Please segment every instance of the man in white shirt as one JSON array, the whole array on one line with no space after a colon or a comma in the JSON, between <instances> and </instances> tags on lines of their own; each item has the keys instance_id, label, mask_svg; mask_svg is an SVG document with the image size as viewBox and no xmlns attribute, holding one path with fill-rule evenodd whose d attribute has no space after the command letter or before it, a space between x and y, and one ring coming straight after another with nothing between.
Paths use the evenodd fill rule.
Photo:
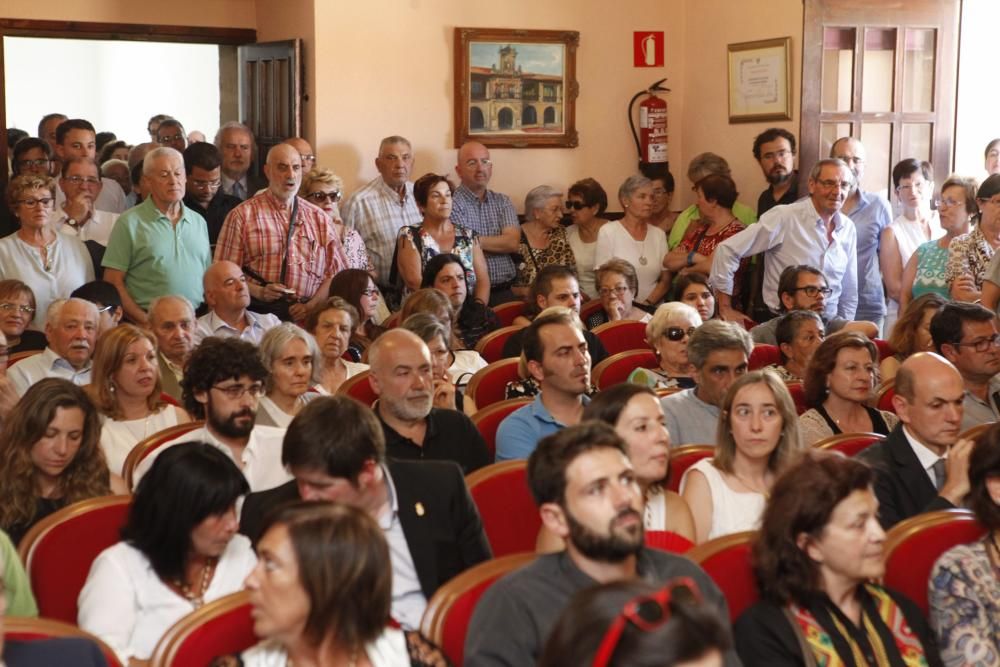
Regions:
<instances>
[{"instance_id":1,"label":"man in white shirt","mask_svg":"<svg viewBox=\"0 0 1000 667\"><path fill-rule=\"evenodd\" d=\"M268 374L258 357L257 349L253 344L233 338L212 338L206 339L192 354L183 382L183 401L185 409L195 418L205 420L205 426L170 441L142 461L136 469L134 485L151 466L158 451L182 442L202 441L217 447L229 456L244 474L252 491L262 491L278 486L292 479L281 462L281 450L285 429L254 425L259 398L263 393L264 381Z\"/></svg>"},{"instance_id":2,"label":"man in white shirt","mask_svg":"<svg viewBox=\"0 0 1000 667\"><path fill-rule=\"evenodd\" d=\"M31 385L45 377L57 377L67 379L78 385L89 385L91 377L91 361L97 334L99 317L96 306L88 301L76 298L55 300L49 307L46 313L45 332L49 346L41 353L23 360L8 369L7 374L19 396L23 396Z\"/></svg>"},{"instance_id":3,"label":"man in white shirt","mask_svg":"<svg viewBox=\"0 0 1000 667\"><path fill-rule=\"evenodd\" d=\"M61 162L65 163L76 157L85 157L96 161L96 133L92 124L84 119L70 119L62 122L56 129L55 153ZM114 213L122 213L125 209L125 194L117 182L108 178L102 178L103 187L96 197L95 204L97 209ZM61 206L66 197L61 189L57 189L56 196L57 208Z\"/></svg>"},{"instance_id":4,"label":"man in white shirt","mask_svg":"<svg viewBox=\"0 0 1000 667\"><path fill-rule=\"evenodd\" d=\"M844 162L833 157L816 162L808 180L809 196L794 203L773 208L756 223L724 241L715 250L710 279L717 292L716 296L720 314L724 319L739 323L745 319L731 304L734 276L742 259L760 253L764 253L763 299L774 314L779 310L778 285L781 272L789 265L806 264L820 268L832 292L826 299L825 317L853 320L858 302L856 243L857 237L854 223L840 212L847 197L854 187L854 175Z\"/></svg>"},{"instance_id":5,"label":"man in white shirt","mask_svg":"<svg viewBox=\"0 0 1000 667\"><path fill-rule=\"evenodd\" d=\"M94 241L100 245L106 247L113 227L118 217L118 213L100 210L96 203L103 189L103 183L96 161L87 157L74 157L63 163L62 172L59 185L65 195L62 205L54 208L49 218L53 228L64 234L76 236L82 241Z\"/></svg>"},{"instance_id":6,"label":"man in white shirt","mask_svg":"<svg viewBox=\"0 0 1000 667\"><path fill-rule=\"evenodd\" d=\"M197 328L194 335L196 344L206 337L213 336L225 337L233 336L258 345L265 332L281 322L274 314L260 314L249 311L250 297L247 285L247 279L241 268L228 260L221 260L213 263L205 274L204 279L205 298L210 311L197 319Z\"/></svg>"}]
</instances>

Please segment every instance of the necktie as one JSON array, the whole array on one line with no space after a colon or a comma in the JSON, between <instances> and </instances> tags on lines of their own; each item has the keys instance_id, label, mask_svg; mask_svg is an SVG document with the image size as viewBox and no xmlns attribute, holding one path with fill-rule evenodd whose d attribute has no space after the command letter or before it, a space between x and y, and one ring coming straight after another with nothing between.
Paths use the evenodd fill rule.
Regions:
<instances>
[{"instance_id":1,"label":"necktie","mask_svg":"<svg viewBox=\"0 0 1000 667\"><path fill-rule=\"evenodd\" d=\"M935 476L935 486L937 490L940 490L944 485L946 474L946 466L944 458L940 458L933 464L932 468Z\"/></svg>"},{"instance_id":2,"label":"necktie","mask_svg":"<svg viewBox=\"0 0 1000 667\"><path fill-rule=\"evenodd\" d=\"M241 200L245 200L245 192L244 188L241 183L238 181L234 183L232 190L233 195Z\"/></svg>"}]
</instances>

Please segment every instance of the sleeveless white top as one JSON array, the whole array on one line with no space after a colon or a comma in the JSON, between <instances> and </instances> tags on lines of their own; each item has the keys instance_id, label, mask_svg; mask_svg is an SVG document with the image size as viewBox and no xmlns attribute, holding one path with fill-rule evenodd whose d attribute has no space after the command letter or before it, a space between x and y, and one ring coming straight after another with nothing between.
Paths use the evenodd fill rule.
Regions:
<instances>
[{"instance_id":1,"label":"sleeveless white top","mask_svg":"<svg viewBox=\"0 0 1000 667\"><path fill-rule=\"evenodd\" d=\"M167 405L159 411L139 420L118 421L104 418L100 440L100 445L106 457L110 471L118 476L122 474L125 460L132 448L140 441L166 428L177 425L177 412L172 405Z\"/></svg>"},{"instance_id":2,"label":"sleeveless white top","mask_svg":"<svg viewBox=\"0 0 1000 667\"><path fill-rule=\"evenodd\" d=\"M738 492L733 490L726 484L721 472L713 464L711 458L700 460L685 472L680 487L683 493L690 470L697 470L704 475L709 485L713 505L712 522L708 540L734 533L757 529L765 506L766 499L764 495L756 492Z\"/></svg>"},{"instance_id":3,"label":"sleeveless white top","mask_svg":"<svg viewBox=\"0 0 1000 667\"><path fill-rule=\"evenodd\" d=\"M662 531L666 531L666 497L662 487L657 484L653 484L648 487L645 497L644 526L646 530Z\"/></svg>"}]
</instances>

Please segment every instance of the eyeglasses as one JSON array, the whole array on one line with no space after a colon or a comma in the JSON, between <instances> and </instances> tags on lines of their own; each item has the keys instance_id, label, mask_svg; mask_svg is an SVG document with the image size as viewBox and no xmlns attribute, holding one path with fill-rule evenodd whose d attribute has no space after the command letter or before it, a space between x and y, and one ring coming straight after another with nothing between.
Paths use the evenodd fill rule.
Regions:
<instances>
[{"instance_id":1,"label":"eyeglasses","mask_svg":"<svg viewBox=\"0 0 1000 667\"><path fill-rule=\"evenodd\" d=\"M943 198L941 199L936 199L932 202L936 208L940 209L945 207L949 207L947 208L958 206L965 202L955 200L948 198Z\"/></svg>"},{"instance_id":2,"label":"eyeglasses","mask_svg":"<svg viewBox=\"0 0 1000 667\"><path fill-rule=\"evenodd\" d=\"M17 164L21 169L31 167L45 167L51 164L52 160L45 158L46 159L24 160L18 161Z\"/></svg>"},{"instance_id":3,"label":"eyeglasses","mask_svg":"<svg viewBox=\"0 0 1000 667\"><path fill-rule=\"evenodd\" d=\"M783 149L773 152L764 153L761 155L761 159L766 159L770 160L777 159L784 159L795 154L792 151Z\"/></svg>"},{"instance_id":4,"label":"eyeglasses","mask_svg":"<svg viewBox=\"0 0 1000 667\"><path fill-rule=\"evenodd\" d=\"M168 144L174 142L181 141L185 138L183 134L178 134L170 136L163 136L158 139L158 143L163 144Z\"/></svg>"},{"instance_id":5,"label":"eyeglasses","mask_svg":"<svg viewBox=\"0 0 1000 667\"><path fill-rule=\"evenodd\" d=\"M110 311L116 307L113 305L106 305L96 310L99 315L105 312L106 312Z\"/></svg>"},{"instance_id":6,"label":"eyeglasses","mask_svg":"<svg viewBox=\"0 0 1000 667\"><path fill-rule=\"evenodd\" d=\"M829 179L825 179L821 180L816 180L815 183L825 189L830 190L839 188L840 190L847 191L851 190L854 186L853 182L849 181L841 181Z\"/></svg>"},{"instance_id":7,"label":"eyeglasses","mask_svg":"<svg viewBox=\"0 0 1000 667\"><path fill-rule=\"evenodd\" d=\"M565 208L573 210L580 210L584 208L588 208L590 206L584 202L578 201L571 201L567 200L565 203Z\"/></svg>"},{"instance_id":8,"label":"eyeglasses","mask_svg":"<svg viewBox=\"0 0 1000 667\"><path fill-rule=\"evenodd\" d=\"M303 162L315 162L316 156L313 154L301 154L300 152L300 160Z\"/></svg>"},{"instance_id":9,"label":"eyeglasses","mask_svg":"<svg viewBox=\"0 0 1000 667\"><path fill-rule=\"evenodd\" d=\"M97 185L101 183L100 177L86 177L74 175L72 176L65 177L65 180L70 183L77 186L82 184L93 185Z\"/></svg>"},{"instance_id":10,"label":"eyeglasses","mask_svg":"<svg viewBox=\"0 0 1000 667\"><path fill-rule=\"evenodd\" d=\"M794 292L803 291L808 297L815 297L821 294L825 297L831 296L833 290L828 287L818 287L811 285L807 286L794 288L789 291Z\"/></svg>"},{"instance_id":11,"label":"eyeglasses","mask_svg":"<svg viewBox=\"0 0 1000 667\"><path fill-rule=\"evenodd\" d=\"M8 302L0 303L0 309L6 313L13 311L18 311L24 314L31 315L35 313L36 309L31 306L17 304Z\"/></svg>"},{"instance_id":12,"label":"eyeglasses","mask_svg":"<svg viewBox=\"0 0 1000 667\"><path fill-rule=\"evenodd\" d=\"M622 297L630 288L627 286L617 286L613 288L601 288L598 290L599 294L602 298L610 296L613 292L617 297Z\"/></svg>"},{"instance_id":13,"label":"eyeglasses","mask_svg":"<svg viewBox=\"0 0 1000 667\"><path fill-rule=\"evenodd\" d=\"M670 580L663 588L652 595L640 595L628 601L604 635L593 660L592 667L605 667L609 664L628 622L644 632L649 632L665 624L672 617L672 608L677 604L686 604L695 605L701 603L700 590L689 576Z\"/></svg>"},{"instance_id":14,"label":"eyeglasses","mask_svg":"<svg viewBox=\"0 0 1000 667\"><path fill-rule=\"evenodd\" d=\"M371 298L380 296L380 291L376 288L368 288L361 292L362 295Z\"/></svg>"},{"instance_id":15,"label":"eyeglasses","mask_svg":"<svg viewBox=\"0 0 1000 667\"><path fill-rule=\"evenodd\" d=\"M982 204L1000 205L1000 199L996 198L976 198Z\"/></svg>"},{"instance_id":16,"label":"eyeglasses","mask_svg":"<svg viewBox=\"0 0 1000 667\"><path fill-rule=\"evenodd\" d=\"M248 393L252 398L256 398L260 396L264 393L263 384L256 383L248 386L241 384L237 384L225 386L213 385L212 388L221 391L229 398L233 400L238 400Z\"/></svg>"},{"instance_id":17,"label":"eyeglasses","mask_svg":"<svg viewBox=\"0 0 1000 667\"><path fill-rule=\"evenodd\" d=\"M329 192L317 191L307 195L306 198L318 204L328 201L335 203L340 201L342 197L342 191L337 191Z\"/></svg>"},{"instance_id":18,"label":"eyeglasses","mask_svg":"<svg viewBox=\"0 0 1000 667\"><path fill-rule=\"evenodd\" d=\"M972 347L976 352L980 353L987 352L991 346L1000 346L1000 333L997 333L990 336L966 343L954 343L954 347L961 347L965 346Z\"/></svg>"},{"instance_id":19,"label":"eyeglasses","mask_svg":"<svg viewBox=\"0 0 1000 667\"><path fill-rule=\"evenodd\" d=\"M217 179L212 181L200 180L194 180L190 181L193 188L200 190L217 190L221 185L221 179Z\"/></svg>"},{"instance_id":20,"label":"eyeglasses","mask_svg":"<svg viewBox=\"0 0 1000 667\"><path fill-rule=\"evenodd\" d=\"M681 341L686 337L690 337L695 331L697 327L689 327L687 330L680 327L668 327L663 334L668 340L675 342Z\"/></svg>"},{"instance_id":21,"label":"eyeglasses","mask_svg":"<svg viewBox=\"0 0 1000 667\"><path fill-rule=\"evenodd\" d=\"M53 199L49 196L44 198L29 198L17 201L16 204L32 208L40 204L43 208L47 208L53 203Z\"/></svg>"},{"instance_id":22,"label":"eyeglasses","mask_svg":"<svg viewBox=\"0 0 1000 667\"><path fill-rule=\"evenodd\" d=\"M465 161L465 166L472 168L478 165L487 166L491 166L493 161L489 158L482 158L480 159L470 159Z\"/></svg>"},{"instance_id":23,"label":"eyeglasses","mask_svg":"<svg viewBox=\"0 0 1000 667\"><path fill-rule=\"evenodd\" d=\"M849 165L852 164L859 165L864 164L865 160L860 157L834 156Z\"/></svg>"}]
</instances>

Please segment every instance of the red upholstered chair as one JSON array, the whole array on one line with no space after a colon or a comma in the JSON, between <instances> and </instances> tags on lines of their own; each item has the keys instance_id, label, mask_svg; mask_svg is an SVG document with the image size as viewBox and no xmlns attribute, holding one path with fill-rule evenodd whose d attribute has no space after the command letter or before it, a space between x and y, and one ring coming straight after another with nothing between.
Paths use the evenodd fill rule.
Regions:
<instances>
[{"instance_id":1,"label":"red upholstered chair","mask_svg":"<svg viewBox=\"0 0 1000 667\"><path fill-rule=\"evenodd\" d=\"M398 312L393 313L382 322L380 326L387 330L398 327L400 325L401 311L396 311Z\"/></svg>"},{"instance_id":2,"label":"red upholstered chair","mask_svg":"<svg viewBox=\"0 0 1000 667\"><path fill-rule=\"evenodd\" d=\"M44 639L71 637L88 639L99 647L107 662L109 667L122 667L114 651L99 638L71 624L47 618L8 617L3 620L5 638L10 640L23 641L30 641Z\"/></svg>"},{"instance_id":3,"label":"red upholstered chair","mask_svg":"<svg viewBox=\"0 0 1000 667\"><path fill-rule=\"evenodd\" d=\"M789 382L785 385L788 390L794 402L797 414L801 415L810 408L806 405L803 382Z\"/></svg>"},{"instance_id":4,"label":"red upholstered chair","mask_svg":"<svg viewBox=\"0 0 1000 667\"><path fill-rule=\"evenodd\" d=\"M600 298L595 298L582 304L580 310L580 318L585 324L590 317L603 309L603 303Z\"/></svg>"},{"instance_id":5,"label":"red upholstered chair","mask_svg":"<svg viewBox=\"0 0 1000 667\"><path fill-rule=\"evenodd\" d=\"M483 336L476 345L475 349L487 362L491 363L504 358L503 351L503 347L513 334L521 330L523 326L509 325L491 332Z\"/></svg>"},{"instance_id":6,"label":"red upholstered chair","mask_svg":"<svg viewBox=\"0 0 1000 667\"><path fill-rule=\"evenodd\" d=\"M947 550L957 545L977 541L985 532L984 527L979 524L971 511L962 509L951 509L920 514L896 524L887 534L885 545L886 560L885 585L903 594L919 606L926 617L930 611L927 593L929 580L935 561Z\"/></svg>"},{"instance_id":7,"label":"red upholstered chair","mask_svg":"<svg viewBox=\"0 0 1000 667\"><path fill-rule=\"evenodd\" d=\"M534 399L522 397L500 401L476 412L471 419L485 441L492 461L495 457L496 443L496 433L501 422L511 413L529 403Z\"/></svg>"},{"instance_id":8,"label":"red upholstered chair","mask_svg":"<svg viewBox=\"0 0 1000 667\"><path fill-rule=\"evenodd\" d=\"M625 382L629 374L637 368L658 368L658 360L655 353L648 349L639 349L626 351L611 355L592 369L592 382L601 390Z\"/></svg>"},{"instance_id":9,"label":"red upholstered chair","mask_svg":"<svg viewBox=\"0 0 1000 667\"><path fill-rule=\"evenodd\" d=\"M701 544L690 550L686 556L700 565L718 586L727 600L731 621L735 621L742 613L760 598L752 570L750 556L750 545L755 532L749 531L724 536Z\"/></svg>"},{"instance_id":10,"label":"red upholstered chair","mask_svg":"<svg viewBox=\"0 0 1000 667\"><path fill-rule=\"evenodd\" d=\"M129 453L123 465L122 476L128 489L134 489L134 474L139 463L154 451L166 443L186 433L202 427L205 423L201 421L192 421L166 428L153 434L147 438L137 443Z\"/></svg>"},{"instance_id":11,"label":"red upholstered chair","mask_svg":"<svg viewBox=\"0 0 1000 667\"><path fill-rule=\"evenodd\" d=\"M505 391L507 383L519 379L518 372L519 358L508 358L493 362L476 372L470 380L466 388L466 395L473 400L476 406L480 409L501 401L505 399Z\"/></svg>"},{"instance_id":12,"label":"red upholstered chair","mask_svg":"<svg viewBox=\"0 0 1000 667\"><path fill-rule=\"evenodd\" d=\"M518 300L496 305L493 309L503 327L511 326L515 318L524 314L527 308L527 303L522 300Z\"/></svg>"},{"instance_id":13,"label":"red upholstered chair","mask_svg":"<svg viewBox=\"0 0 1000 667\"><path fill-rule=\"evenodd\" d=\"M187 615L172 626L157 643L151 658L151 667L185 667L195 665L206 665L216 656L238 653L255 645L259 641L254 632L248 591L241 591L215 600Z\"/></svg>"},{"instance_id":14,"label":"red upholstered chair","mask_svg":"<svg viewBox=\"0 0 1000 667\"><path fill-rule=\"evenodd\" d=\"M466 476L466 482L473 500L479 511L485 532L495 557L534 550L541 523L539 512L526 480L526 460L514 460L491 464Z\"/></svg>"},{"instance_id":15,"label":"red upholstered chair","mask_svg":"<svg viewBox=\"0 0 1000 667\"><path fill-rule=\"evenodd\" d=\"M465 639L470 619L480 598L495 581L508 573L530 563L536 556L532 553L519 553L483 562L465 571L440 587L429 601L420 626L421 633L442 649L453 665L463 665Z\"/></svg>"},{"instance_id":16,"label":"red upholstered chair","mask_svg":"<svg viewBox=\"0 0 1000 667\"><path fill-rule=\"evenodd\" d=\"M998 422L989 422L977 425L963 432L959 436L960 439L966 439L975 440L995 425Z\"/></svg>"},{"instance_id":17,"label":"red upholstered chair","mask_svg":"<svg viewBox=\"0 0 1000 667\"><path fill-rule=\"evenodd\" d=\"M73 624L77 623L77 598L84 585L92 563L102 551L120 541L120 530L126 521L131 500L129 494L94 498L72 504L52 514L33 526L20 542L19 555L24 564L41 616Z\"/></svg>"},{"instance_id":18,"label":"red upholstered chair","mask_svg":"<svg viewBox=\"0 0 1000 667\"><path fill-rule=\"evenodd\" d=\"M895 414L895 408L893 404L892 399L895 393L895 378L891 378L882 382L875 390L875 398L874 402L877 409L891 412Z\"/></svg>"},{"instance_id":19,"label":"red upholstered chair","mask_svg":"<svg viewBox=\"0 0 1000 667\"><path fill-rule=\"evenodd\" d=\"M182 407L179 401L172 396L164 392L160 393L160 400L167 404L179 407Z\"/></svg>"},{"instance_id":20,"label":"red upholstered chair","mask_svg":"<svg viewBox=\"0 0 1000 667\"><path fill-rule=\"evenodd\" d=\"M680 482L685 471L700 460L714 456L715 446L708 444L689 444L671 449L670 454L669 470L665 488L675 492L679 491Z\"/></svg>"},{"instance_id":21,"label":"red upholstered chair","mask_svg":"<svg viewBox=\"0 0 1000 667\"><path fill-rule=\"evenodd\" d=\"M895 351L891 345L885 340L875 338L873 341L878 349L879 361L883 360L894 355Z\"/></svg>"},{"instance_id":22,"label":"red upholstered chair","mask_svg":"<svg viewBox=\"0 0 1000 667\"><path fill-rule=\"evenodd\" d=\"M823 439L811 445L814 449L837 451L849 457L853 457L866 449L873 444L885 439L884 435L868 432L854 432L837 434Z\"/></svg>"},{"instance_id":23,"label":"red upholstered chair","mask_svg":"<svg viewBox=\"0 0 1000 667\"><path fill-rule=\"evenodd\" d=\"M684 554L694 547L694 543L679 534L668 531L658 530L645 530L645 541L647 547L654 548L673 553Z\"/></svg>"},{"instance_id":24,"label":"red upholstered chair","mask_svg":"<svg viewBox=\"0 0 1000 667\"><path fill-rule=\"evenodd\" d=\"M758 370L772 364L777 364L781 362L781 357L779 348L775 345L765 344L755 344L748 362L748 370Z\"/></svg>"},{"instance_id":25,"label":"red upholstered chair","mask_svg":"<svg viewBox=\"0 0 1000 667\"><path fill-rule=\"evenodd\" d=\"M17 352L9 355L7 363L7 369L13 366L17 363L25 359L36 355L42 352L44 350L28 350L26 351Z\"/></svg>"},{"instance_id":26,"label":"red upholstered chair","mask_svg":"<svg viewBox=\"0 0 1000 667\"><path fill-rule=\"evenodd\" d=\"M641 349L650 349L646 339L646 324L635 320L624 320L613 322L607 322L591 330L601 341L610 356L611 355L630 350Z\"/></svg>"},{"instance_id":27,"label":"red upholstered chair","mask_svg":"<svg viewBox=\"0 0 1000 667\"><path fill-rule=\"evenodd\" d=\"M349 396L353 398L367 406L372 406L378 397L371 385L370 380L370 370L365 370L344 381L337 389L336 394L341 395Z\"/></svg>"}]
</instances>

